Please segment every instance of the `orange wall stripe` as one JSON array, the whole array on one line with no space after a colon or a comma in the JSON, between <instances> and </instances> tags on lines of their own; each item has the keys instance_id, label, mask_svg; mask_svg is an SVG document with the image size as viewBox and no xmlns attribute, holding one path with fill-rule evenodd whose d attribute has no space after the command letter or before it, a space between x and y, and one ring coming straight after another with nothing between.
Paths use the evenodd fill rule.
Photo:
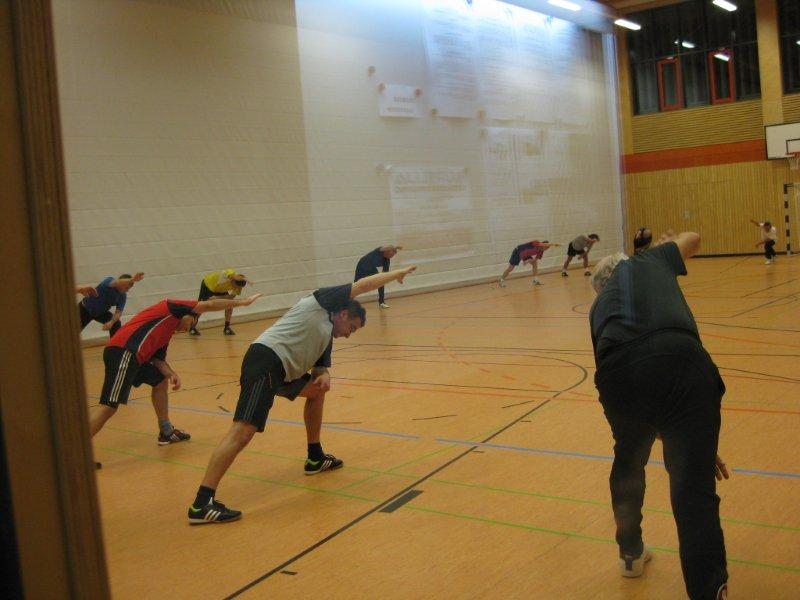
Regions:
<instances>
[{"instance_id":1,"label":"orange wall stripe","mask_svg":"<svg viewBox=\"0 0 800 600\"><path fill-rule=\"evenodd\" d=\"M621 159L622 173L635 173L692 167L727 164L743 162L752 162L766 160L766 150L765 139L667 150L623 155Z\"/></svg>"}]
</instances>

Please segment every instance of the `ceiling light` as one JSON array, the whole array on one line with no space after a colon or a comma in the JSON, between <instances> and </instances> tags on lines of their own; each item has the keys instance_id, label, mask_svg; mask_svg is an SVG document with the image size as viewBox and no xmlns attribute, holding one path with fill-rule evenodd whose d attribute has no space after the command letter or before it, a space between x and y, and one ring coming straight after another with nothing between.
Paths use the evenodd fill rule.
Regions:
<instances>
[{"instance_id":1,"label":"ceiling light","mask_svg":"<svg viewBox=\"0 0 800 600\"><path fill-rule=\"evenodd\" d=\"M582 8L577 4L574 3L567 0L547 0L549 4L572 11L578 11Z\"/></svg>"},{"instance_id":2,"label":"ceiling light","mask_svg":"<svg viewBox=\"0 0 800 600\"><path fill-rule=\"evenodd\" d=\"M632 30L637 31L641 29L641 25L637 23L624 19L620 18L615 20L614 23L619 26Z\"/></svg>"},{"instance_id":3,"label":"ceiling light","mask_svg":"<svg viewBox=\"0 0 800 600\"><path fill-rule=\"evenodd\" d=\"M682 41L681 44L684 48L691 49L695 48L695 44L691 42L687 41Z\"/></svg>"},{"instance_id":4,"label":"ceiling light","mask_svg":"<svg viewBox=\"0 0 800 600\"><path fill-rule=\"evenodd\" d=\"M722 53L716 53L715 52L714 57L720 60L727 62L730 60L730 56L726 54Z\"/></svg>"},{"instance_id":5,"label":"ceiling light","mask_svg":"<svg viewBox=\"0 0 800 600\"><path fill-rule=\"evenodd\" d=\"M713 4L730 12L737 10L737 6L734 4L725 0L713 0Z\"/></svg>"}]
</instances>

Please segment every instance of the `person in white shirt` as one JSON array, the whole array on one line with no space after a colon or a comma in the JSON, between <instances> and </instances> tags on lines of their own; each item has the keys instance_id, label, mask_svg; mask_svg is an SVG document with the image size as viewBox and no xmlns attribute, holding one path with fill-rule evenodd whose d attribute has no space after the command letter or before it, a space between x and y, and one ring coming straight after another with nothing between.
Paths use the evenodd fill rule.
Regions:
<instances>
[{"instance_id":1,"label":"person in white shirt","mask_svg":"<svg viewBox=\"0 0 800 600\"><path fill-rule=\"evenodd\" d=\"M756 244L756 247L764 246L765 262L766 266L772 264L776 255L774 248L777 238L777 231L770 221L759 222L751 219L751 223L761 228L762 241Z\"/></svg>"}]
</instances>

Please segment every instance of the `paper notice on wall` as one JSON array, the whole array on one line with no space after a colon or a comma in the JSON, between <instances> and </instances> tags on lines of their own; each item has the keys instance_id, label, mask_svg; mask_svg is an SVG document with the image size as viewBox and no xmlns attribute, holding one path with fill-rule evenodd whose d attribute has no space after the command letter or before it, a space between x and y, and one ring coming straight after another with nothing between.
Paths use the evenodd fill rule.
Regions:
<instances>
[{"instance_id":1,"label":"paper notice on wall","mask_svg":"<svg viewBox=\"0 0 800 600\"><path fill-rule=\"evenodd\" d=\"M422 110L420 104L420 99L417 93L417 88L412 86L396 84L386 84L384 88L380 93L379 102L379 115L383 117L393 117L418 118L422 117Z\"/></svg>"},{"instance_id":2,"label":"paper notice on wall","mask_svg":"<svg viewBox=\"0 0 800 600\"><path fill-rule=\"evenodd\" d=\"M509 6L493 0L486 0L474 6L474 17L477 22L479 82L481 94L481 107L485 112L486 117L492 119L515 119L518 111L518 61L513 12Z\"/></svg>"},{"instance_id":3,"label":"paper notice on wall","mask_svg":"<svg viewBox=\"0 0 800 600\"><path fill-rule=\"evenodd\" d=\"M485 129L483 153L485 191L487 200L492 207L517 204L519 197L519 193L515 163L514 138L514 130L510 128L499 128L491 127Z\"/></svg>"},{"instance_id":4,"label":"paper notice on wall","mask_svg":"<svg viewBox=\"0 0 800 600\"><path fill-rule=\"evenodd\" d=\"M435 108L440 116L471 118L477 115L478 88L474 50L476 45L475 36L475 26L469 6L462 1L428 0L425 4L425 31L426 47L433 108Z\"/></svg>"},{"instance_id":5,"label":"paper notice on wall","mask_svg":"<svg viewBox=\"0 0 800 600\"><path fill-rule=\"evenodd\" d=\"M475 253L472 246L473 230L473 212L471 192L466 170L462 167L401 166L392 168L390 174L390 195L392 203L395 238L399 244L405 246L404 261L419 263L469 256Z\"/></svg>"}]
</instances>

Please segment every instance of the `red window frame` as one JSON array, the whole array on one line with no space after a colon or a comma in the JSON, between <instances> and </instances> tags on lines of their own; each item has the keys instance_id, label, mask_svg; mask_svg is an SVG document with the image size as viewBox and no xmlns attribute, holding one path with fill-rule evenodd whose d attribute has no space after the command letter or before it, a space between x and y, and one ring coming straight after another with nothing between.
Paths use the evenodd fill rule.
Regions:
<instances>
[{"instance_id":1,"label":"red window frame","mask_svg":"<svg viewBox=\"0 0 800 600\"><path fill-rule=\"evenodd\" d=\"M734 101L735 97L734 58L732 48L722 48L708 52L708 59L709 80L711 95L711 104L716 104L729 103ZM728 86L728 96L721 97L717 96L717 84L715 72L715 60L719 60L713 56L718 53L725 53L730 57L727 62L728 78L729 85Z\"/></svg>"},{"instance_id":2,"label":"red window frame","mask_svg":"<svg viewBox=\"0 0 800 600\"><path fill-rule=\"evenodd\" d=\"M660 111L666 111L679 109L684 107L684 97L682 81L681 68L679 57L674 57L657 61L657 79ZM676 80L676 94L677 102L669 105L665 103L665 95L663 71L665 65L670 64L675 66Z\"/></svg>"}]
</instances>

